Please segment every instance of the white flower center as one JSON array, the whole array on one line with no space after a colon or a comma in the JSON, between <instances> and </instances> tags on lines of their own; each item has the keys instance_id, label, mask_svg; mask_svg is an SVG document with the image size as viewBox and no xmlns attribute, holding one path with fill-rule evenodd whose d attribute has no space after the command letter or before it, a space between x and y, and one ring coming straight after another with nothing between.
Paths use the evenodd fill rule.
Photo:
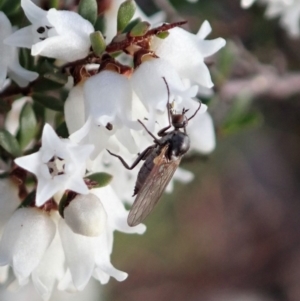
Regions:
<instances>
[{"instance_id":1,"label":"white flower center","mask_svg":"<svg viewBox=\"0 0 300 301\"><path fill-rule=\"evenodd\" d=\"M65 174L65 160L55 155L55 156L52 157L47 164L47 166L49 170L49 172L52 177L52 178L56 176Z\"/></svg>"},{"instance_id":2,"label":"white flower center","mask_svg":"<svg viewBox=\"0 0 300 301\"><path fill-rule=\"evenodd\" d=\"M49 26L45 25L46 26L40 26L36 28L36 32L38 35L38 39L41 41L46 40L44 39L48 38L48 31L53 27Z\"/></svg>"}]
</instances>

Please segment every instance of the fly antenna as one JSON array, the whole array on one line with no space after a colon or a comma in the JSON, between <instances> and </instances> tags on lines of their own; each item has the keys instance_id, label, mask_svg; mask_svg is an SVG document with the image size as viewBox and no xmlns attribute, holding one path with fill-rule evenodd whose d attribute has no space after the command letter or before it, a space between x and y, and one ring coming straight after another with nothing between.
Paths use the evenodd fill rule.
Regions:
<instances>
[{"instance_id":1,"label":"fly antenna","mask_svg":"<svg viewBox=\"0 0 300 301\"><path fill-rule=\"evenodd\" d=\"M198 107L194 114L189 118L188 117L188 121L195 117L195 116L198 112L200 110L201 106L202 103L200 102Z\"/></svg>"},{"instance_id":2,"label":"fly antenna","mask_svg":"<svg viewBox=\"0 0 300 301\"><path fill-rule=\"evenodd\" d=\"M168 99L167 104L168 117L169 121L169 125L171 125L171 117L170 113L171 109L170 98L170 90L167 82L165 78L166 77L162 77L164 81L167 88Z\"/></svg>"}]
</instances>

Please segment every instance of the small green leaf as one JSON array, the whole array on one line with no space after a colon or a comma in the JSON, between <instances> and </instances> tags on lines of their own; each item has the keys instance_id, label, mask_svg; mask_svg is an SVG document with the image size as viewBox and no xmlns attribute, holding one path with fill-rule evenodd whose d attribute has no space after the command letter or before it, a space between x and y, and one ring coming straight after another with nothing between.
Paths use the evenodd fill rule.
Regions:
<instances>
[{"instance_id":1,"label":"small green leaf","mask_svg":"<svg viewBox=\"0 0 300 301\"><path fill-rule=\"evenodd\" d=\"M2 11L8 16L10 16L19 11L20 11L20 0L6 0L1 7L1 11Z\"/></svg>"},{"instance_id":2,"label":"small green leaf","mask_svg":"<svg viewBox=\"0 0 300 301\"><path fill-rule=\"evenodd\" d=\"M135 37L142 36L147 32L150 27L150 23L146 22L147 21L144 21L137 23L132 29L130 32L130 36Z\"/></svg>"},{"instance_id":3,"label":"small green leaf","mask_svg":"<svg viewBox=\"0 0 300 301\"><path fill-rule=\"evenodd\" d=\"M51 90L56 90L61 88L65 85L42 77L39 77L38 81L34 83L33 87L33 91L36 92L43 92Z\"/></svg>"},{"instance_id":4,"label":"small green leaf","mask_svg":"<svg viewBox=\"0 0 300 301\"><path fill-rule=\"evenodd\" d=\"M49 7L58 9L59 7L60 1L58 0L51 0L49 1L50 3Z\"/></svg>"},{"instance_id":5,"label":"small green leaf","mask_svg":"<svg viewBox=\"0 0 300 301\"><path fill-rule=\"evenodd\" d=\"M67 138L69 137L69 133L67 127L66 122L61 123L58 127L57 126L56 132L59 137L63 138Z\"/></svg>"},{"instance_id":6,"label":"small green leaf","mask_svg":"<svg viewBox=\"0 0 300 301\"><path fill-rule=\"evenodd\" d=\"M102 172L98 173L92 174L86 177L85 179L87 179L95 183L92 184L93 188L98 188L106 186L110 183L113 177L109 174L107 173Z\"/></svg>"},{"instance_id":7,"label":"small green leaf","mask_svg":"<svg viewBox=\"0 0 300 301\"><path fill-rule=\"evenodd\" d=\"M163 31L165 32L161 32L156 35L158 38L163 39L167 38L169 36L169 32L167 31Z\"/></svg>"},{"instance_id":8,"label":"small green leaf","mask_svg":"<svg viewBox=\"0 0 300 301\"><path fill-rule=\"evenodd\" d=\"M27 196L22 202L19 206L18 208L26 208L31 206L35 204L36 195L36 191L35 190L31 192L27 195Z\"/></svg>"},{"instance_id":9,"label":"small green leaf","mask_svg":"<svg viewBox=\"0 0 300 301\"><path fill-rule=\"evenodd\" d=\"M55 111L63 111L64 107L64 105L62 101L52 96L45 95L40 93L33 93L32 96L33 100L36 101L44 106L49 109L51 109Z\"/></svg>"},{"instance_id":10,"label":"small green leaf","mask_svg":"<svg viewBox=\"0 0 300 301\"><path fill-rule=\"evenodd\" d=\"M33 70L34 62L34 58L35 57L31 56L31 50L29 49L24 48L20 48L19 53L19 61L22 67L29 70Z\"/></svg>"},{"instance_id":11,"label":"small green leaf","mask_svg":"<svg viewBox=\"0 0 300 301\"><path fill-rule=\"evenodd\" d=\"M10 154L14 157L18 157L21 156L21 152L19 144L16 138L12 135L6 130L0 130L0 146Z\"/></svg>"},{"instance_id":12,"label":"small green leaf","mask_svg":"<svg viewBox=\"0 0 300 301\"><path fill-rule=\"evenodd\" d=\"M45 78L61 85L65 85L67 83L68 79L68 78L67 74L65 74L58 72L48 72L43 75L44 77Z\"/></svg>"},{"instance_id":13,"label":"small green leaf","mask_svg":"<svg viewBox=\"0 0 300 301\"><path fill-rule=\"evenodd\" d=\"M97 19L94 26L95 30L96 31L105 32L106 30L106 28L105 19L103 15L99 15L97 18Z\"/></svg>"},{"instance_id":14,"label":"small green leaf","mask_svg":"<svg viewBox=\"0 0 300 301\"><path fill-rule=\"evenodd\" d=\"M67 193L64 193L59 203L59 205L58 210L60 215L64 218L64 211L65 207L69 204L68 195Z\"/></svg>"},{"instance_id":15,"label":"small green leaf","mask_svg":"<svg viewBox=\"0 0 300 301\"><path fill-rule=\"evenodd\" d=\"M96 31L96 32L90 34L90 39L92 47L92 48L94 52L97 56L101 56L101 55L105 50L106 46L104 38L101 32L100 31Z\"/></svg>"},{"instance_id":16,"label":"small green leaf","mask_svg":"<svg viewBox=\"0 0 300 301\"><path fill-rule=\"evenodd\" d=\"M37 127L37 122L34 111L31 104L30 103L26 103L22 109L19 120L20 124L18 134L17 133L17 138L19 142L20 148L23 150L31 141L35 136L36 135Z\"/></svg>"},{"instance_id":17,"label":"small green leaf","mask_svg":"<svg viewBox=\"0 0 300 301\"><path fill-rule=\"evenodd\" d=\"M134 19L130 22L128 24L124 29L122 32L122 33L126 33L131 31L138 23L142 22L142 19L141 18L137 18L135 19Z\"/></svg>"},{"instance_id":18,"label":"small green leaf","mask_svg":"<svg viewBox=\"0 0 300 301\"><path fill-rule=\"evenodd\" d=\"M117 30L119 33L123 31L130 21L134 15L136 8L135 1L131 0L125 0L120 6L118 11L117 22Z\"/></svg>"},{"instance_id":19,"label":"small green leaf","mask_svg":"<svg viewBox=\"0 0 300 301\"><path fill-rule=\"evenodd\" d=\"M94 25L97 19L97 12L98 8L97 1L95 0L80 0L80 2L78 8L78 12L82 17L91 22L92 25Z\"/></svg>"}]
</instances>

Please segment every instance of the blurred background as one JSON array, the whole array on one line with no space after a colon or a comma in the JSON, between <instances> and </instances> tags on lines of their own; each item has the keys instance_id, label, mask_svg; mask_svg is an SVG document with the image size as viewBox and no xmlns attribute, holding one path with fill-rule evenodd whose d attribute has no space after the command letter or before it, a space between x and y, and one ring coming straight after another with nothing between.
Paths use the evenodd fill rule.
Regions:
<instances>
[{"instance_id":1,"label":"blurred background","mask_svg":"<svg viewBox=\"0 0 300 301\"><path fill-rule=\"evenodd\" d=\"M195 180L189 184L177 184L172 195L165 195L153 214L146 220L147 232L142 236L116 235L114 251L112 261L119 268L129 273L128 279L121 283L111 280L104 290L104 300L123 301L186 301L300 301L300 136L300 72L300 39L291 39L279 25L277 20L269 20L264 17L265 7L256 5L247 10L241 9L239 0L214 0L191 3L181 0L171 1L174 11L167 5L168 18L188 20L190 31L197 32L203 20L208 20L214 30L208 38L221 37L226 38L227 46L219 52L218 56L208 61L215 85L215 96L204 98L214 119L217 135L217 148L209 157L193 155L184 159L181 166L195 173ZM165 5L165 1L142 1L136 1L149 16Z\"/></svg>"}]
</instances>

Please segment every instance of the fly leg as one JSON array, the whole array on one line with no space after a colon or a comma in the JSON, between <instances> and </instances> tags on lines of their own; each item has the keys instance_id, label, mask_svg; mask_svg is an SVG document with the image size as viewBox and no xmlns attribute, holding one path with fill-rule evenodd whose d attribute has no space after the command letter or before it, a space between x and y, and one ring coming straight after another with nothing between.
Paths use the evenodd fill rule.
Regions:
<instances>
[{"instance_id":1,"label":"fly leg","mask_svg":"<svg viewBox=\"0 0 300 301\"><path fill-rule=\"evenodd\" d=\"M136 160L135 160L131 166L128 165L122 157L113 153L107 149L107 150L109 154L118 158L126 169L132 170L141 160L145 160L147 156L148 156L150 152L156 145L152 145L148 147L141 153L140 153Z\"/></svg>"},{"instance_id":2,"label":"fly leg","mask_svg":"<svg viewBox=\"0 0 300 301\"><path fill-rule=\"evenodd\" d=\"M161 145L161 144L160 140L155 137L147 128L144 123L140 120L137 121L143 126L146 131L154 140L154 141L157 145Z\"/></svg>"}]
</instances>

